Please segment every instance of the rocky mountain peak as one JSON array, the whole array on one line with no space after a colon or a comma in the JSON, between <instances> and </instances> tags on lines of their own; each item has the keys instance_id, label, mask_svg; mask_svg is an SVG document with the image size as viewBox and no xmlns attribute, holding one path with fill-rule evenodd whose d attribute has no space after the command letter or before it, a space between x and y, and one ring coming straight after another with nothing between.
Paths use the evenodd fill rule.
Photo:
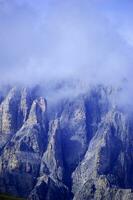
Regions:
<instances>
[{"instance_id":1,"label":"rocky mountain peak","mask_svg":"<svg viewBox=\"0 0 133 200\"><path fill-rule=\"evenodd\" d=\"M117 94L116 90L100 86L92 88L84 94L77 95L72 98L58 99L57 103L49 106L49 101L47 102L46 98L41 96L40 91L36 95L37 89L18 87L10 88L6 93L4 97L2 93L0 107L0 192L10 194L32 200L105 200L129 200L133 199L133 195L132 191L133 187L133 152L133 136L132 115L120 108L114 100Z\"/></svg>"},{"instance_id":2,"label":"rocky mountain peak","mask_svg":"<svg viewBox=\"0 0 133 200\"><path fill-rule=\"evenodd\" d=\"M32 103L31 107L27 121L27 123L31 125L32 123L33 125L39 123L43 124L44 116L47 110L47 103L45 99L41 97L39 99L35 99Z\"/></svg>"}]
</instances>

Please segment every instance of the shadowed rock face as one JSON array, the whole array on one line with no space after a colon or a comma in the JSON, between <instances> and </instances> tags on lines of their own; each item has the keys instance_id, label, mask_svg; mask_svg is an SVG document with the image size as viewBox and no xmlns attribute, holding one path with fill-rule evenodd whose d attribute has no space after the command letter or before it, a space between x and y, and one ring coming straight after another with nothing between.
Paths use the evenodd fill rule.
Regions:
<instances>
[{"instance_id":1,"label":"shadowed rock face","mask_svg":"<svg viewBox=\"0 0 133 200\"><path fill-rule=\"evenodd\" d=\"M27 198L30 200L104 200L128 200L133 199L133 136L132 115L122 111L114 101L116 93L110 88L105 88L101 86L97 86L86 93L70 99L62 99L50 107L44 96L43 98L36 94L36 89L22 88L19 87L8 89L6 93L1 93L0 114L0 192Z\"/></svg>"}]
</instances>

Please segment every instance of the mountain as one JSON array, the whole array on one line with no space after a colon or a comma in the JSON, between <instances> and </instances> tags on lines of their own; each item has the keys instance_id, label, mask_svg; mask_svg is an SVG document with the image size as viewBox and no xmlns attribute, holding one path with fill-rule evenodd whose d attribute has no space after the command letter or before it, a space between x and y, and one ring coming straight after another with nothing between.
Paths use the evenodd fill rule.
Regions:
<instances>
[{"instance_id":1,"label":"mountain","mask_svg":"<svg viewBox=\"0 0 133 200\"><path fill-rule=\"evenodd\" d=\"M31 88L19 86L17 87L4 87L4 91L0 88L0 193L8 194L31 200L123 200L133 200L133 194L133 116L131 110L125 109L117 102L120 90L113 89L112 87L99 86L91 87L91 88L85 92L80 93L72 96L66 95L64 97L50 100L45 95L45 91L39 89L39 86ZM57 90L56 96L60 95Z\"/></svg>"}]
</instances>

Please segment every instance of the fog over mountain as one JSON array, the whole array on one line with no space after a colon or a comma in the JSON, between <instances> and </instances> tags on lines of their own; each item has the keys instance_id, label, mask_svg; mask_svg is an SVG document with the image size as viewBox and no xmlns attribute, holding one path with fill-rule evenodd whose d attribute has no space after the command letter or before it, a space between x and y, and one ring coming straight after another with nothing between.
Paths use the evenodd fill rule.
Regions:
<instances>
[{"instance_id":1,"label":"fog over mountain","mask_svg":"<svg viewBox=\"0 0 133 200\"><path fill-rule=\"evenodd\" d=\"M119 84L124 79L128 79L129 89L132 85L131 74L133 64L132 57L133 50L132 27L132 12L133 4L131 0L125 1L124 0L120 1L90 0L77 0L67 1L55 0L45 1L11 0L0 0L0 75L2 73L1 82L19 82L31 84L35 84L39 82L55 80L56 81L67 79L78 79L92 83L97 83L101 82L105 84Z\"/></svg>"},{"instance_id":2,"label":"fog over mountain","mask_svg":"<svg viewBox=\"0 0 133 200\"><path fill-rule=\"evenodd\" d=\"M0 199L7 199L6 195L22 198L29 200L133 200L133 195L133 82L132 76L133 58L133 0L98 0L0 0Z\"/></svg>"}]
</instances>

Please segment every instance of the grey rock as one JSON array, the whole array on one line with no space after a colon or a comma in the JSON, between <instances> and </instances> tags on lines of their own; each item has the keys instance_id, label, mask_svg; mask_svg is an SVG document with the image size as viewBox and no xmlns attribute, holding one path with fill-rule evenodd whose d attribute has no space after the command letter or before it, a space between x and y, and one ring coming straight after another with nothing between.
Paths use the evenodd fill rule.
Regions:
<instances>
[{"instance_id":1,"label":"grey rock","mask_svg":"<svg viewBox=\"0 0 133 200\"><path fill-rule=\"evenodd\" d=\"M4 150L1 155L0 160L0 191L5 193L9 193L19 195L23 197L26 197L30 192L32 190L38 176L40 167L41 159L43 152L46 147L46 143L47 133L45 127L44 129L44 124L42 124L42 118L40 118L40 116L46 118L46 108L41 108L42 104L40 104L40 99L36 101L36 107L35 111L31 105L31 110L29 114L29 118L25 122L19 131L16 132L16 133L6 145L4 148ZM34 121L30 119L38 119ZM46 103L44 99L43 103ZM38 107L39 111L36 111Z\"/></svg>"},{"instance_id":2,"label":"grey rock","mask_svg":"<svg viewBox=\"0 0 133 200\"><path fill-rule=\"evenodd\" d=\"M117 100L118 90L111 87L96 86L92 88L87 92L72 98L59 99L51 105L41 96L41 91L38 86L33 89L20 87L6 89L5 93L1 92L0 99L0 192L7 193L17 196L28 198L30 200L121 200L129 200L133 199L133 127L132 123L133 117L132 112L128 112L119 106Z\"/></svg>"}]
</instances>

